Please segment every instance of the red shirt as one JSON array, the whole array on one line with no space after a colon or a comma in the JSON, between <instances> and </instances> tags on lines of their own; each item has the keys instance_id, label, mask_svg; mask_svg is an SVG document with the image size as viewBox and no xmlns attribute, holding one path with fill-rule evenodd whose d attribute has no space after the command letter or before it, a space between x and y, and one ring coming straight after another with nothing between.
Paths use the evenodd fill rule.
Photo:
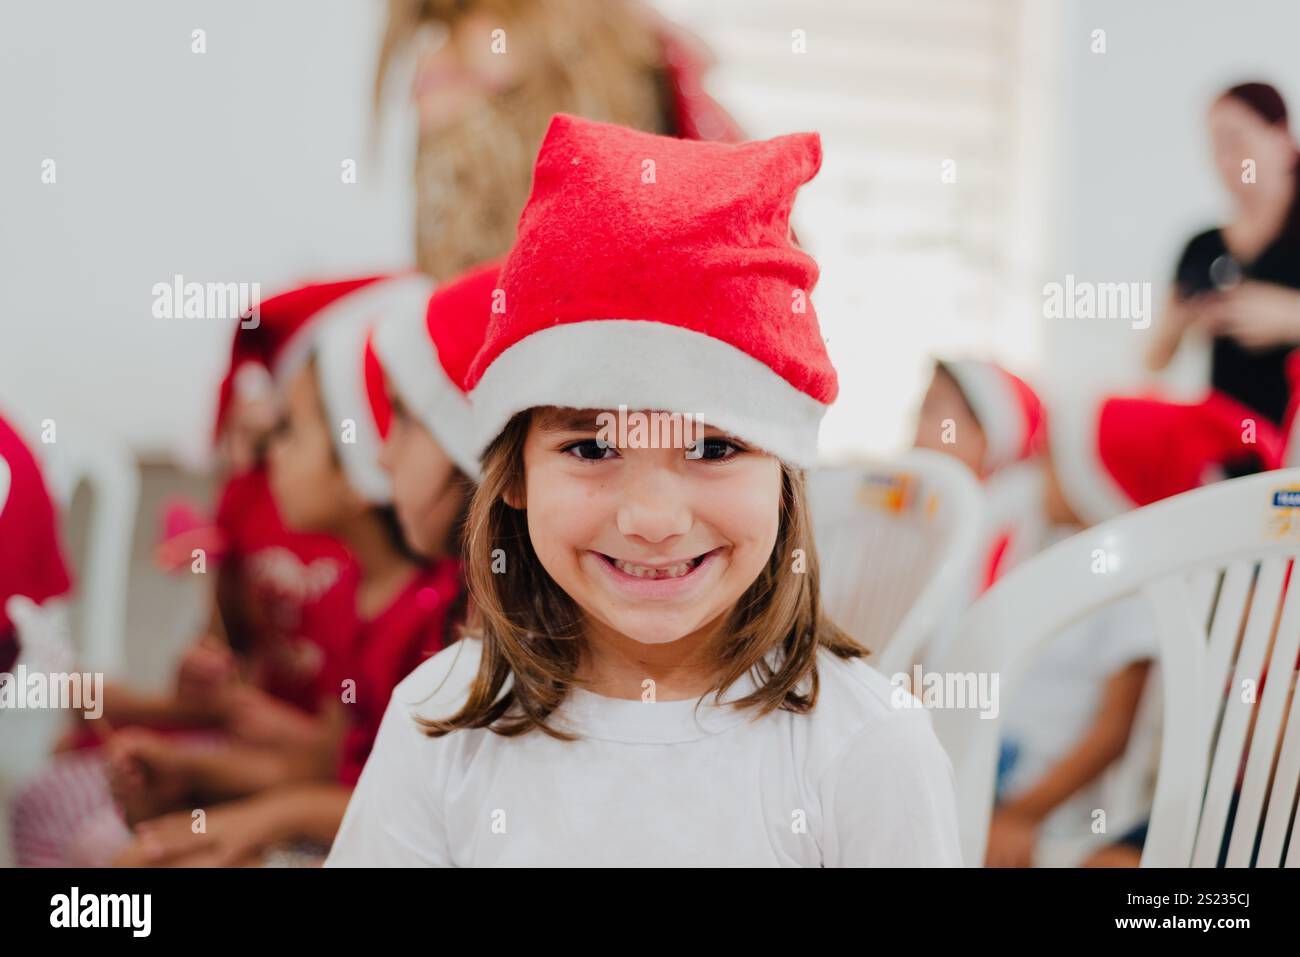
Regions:
<instances>
[{"instance_id":1,"label":"red shirt","mask_svg":"<svg viewBox=\"0 0 1300 957\"><path fill-rule=\"evenodd\" d=\"M227 622L227 627L248 629L258 685L275 696L309 711L316 711L325 660L348 642L356 629L355 594L357 570L344 545L329 536L296 533L283 525L271 494L265 469L259 468L230 480L222 491L216 521L226 541L225 567L235 576L241 622Z\"/></svg>"},{"instance_id":2,"label":"red shirt","mask_svg":"<svg viewBox=\"0 0 1300 957\"><path fill-rule=\"evenodd\" d=\"M70 591L71 581L61 550L55 508L48 493L38 465L30 450L8 421L0 415L0 671L10 671L18 656L17 634L4 609L9 597L22 594L37 604Z\"/></svg>"},{"instance_id":3,"label":"red shirt","mask_svg":"<svg viewBox=\"0 0 1300 957\"><path fill-rule=\"evenodd\" d=\"M383 716L396 685L427 658L443 648L447 612L464 587L459 559L442 559L422 571L383 612L360 626L347 654L330 668L332 679L329 694L343 694L342 682L351 678L355 683L355 700L344 699L349 712L350 724L343 746L339 770L339 781L354 786L373 746Z\"/></svg>"}]
</instances>

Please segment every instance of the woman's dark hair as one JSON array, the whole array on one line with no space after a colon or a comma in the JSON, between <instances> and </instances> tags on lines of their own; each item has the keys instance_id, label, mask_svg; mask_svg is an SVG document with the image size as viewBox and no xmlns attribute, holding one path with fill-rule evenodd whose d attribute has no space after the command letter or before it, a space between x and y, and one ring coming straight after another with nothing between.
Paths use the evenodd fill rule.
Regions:
<instances>
[{"instance_id":1,"label":"woman's dark hair","mask_svg":"<svg viewBox=\"0 0 1300 957\"><path fill-rule=\"evenodd\" d=\"M1247 82L1230 87L1220 96L1220 100L1233 100L1246 106L1268 125L1289 129L1288 112L1284 98L1273 85L1261 82ZM1293 172L1294 185L1292 201L1280 235L1292 239L1300 239L1300 157Z\"/></svg>"}]
</instances>

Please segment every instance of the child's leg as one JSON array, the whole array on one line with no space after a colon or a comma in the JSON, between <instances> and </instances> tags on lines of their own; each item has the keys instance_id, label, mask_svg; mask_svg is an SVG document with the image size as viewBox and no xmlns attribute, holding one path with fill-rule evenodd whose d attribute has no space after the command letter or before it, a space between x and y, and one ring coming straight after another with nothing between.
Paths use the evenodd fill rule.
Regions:
<instances>
[{"instance_id":1,"label":"child's leg","mask_svg":"<svg viewBox=\"0 0 1300 957\"><path fill-rule=\"evenodd\" d=\"M1142 856L1141 851L1128 845L1118 844L1101 849L1086 859L1081 866L1086 867L1109 868L1135 868L1140 866Z\"/></svg>"}]
</instances>

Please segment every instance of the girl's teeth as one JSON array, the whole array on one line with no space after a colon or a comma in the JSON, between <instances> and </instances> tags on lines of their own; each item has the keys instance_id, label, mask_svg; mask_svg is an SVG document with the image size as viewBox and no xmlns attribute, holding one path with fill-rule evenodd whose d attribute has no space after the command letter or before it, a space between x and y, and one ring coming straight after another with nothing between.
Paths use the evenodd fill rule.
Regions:
<instances>
[{"instance_id":1,"label":"girl's teeth","mask_svg":"<svg viewBox=\"0 0 1300 957\"><path fill-rule=\"evenodd\" d=\"M689 572L693 566L692 562L683 562L661 569L656 569L620 560L614 560L615 566L625 573L640 578L660 579L681 577Z\"/></svg>"}]
</instances>

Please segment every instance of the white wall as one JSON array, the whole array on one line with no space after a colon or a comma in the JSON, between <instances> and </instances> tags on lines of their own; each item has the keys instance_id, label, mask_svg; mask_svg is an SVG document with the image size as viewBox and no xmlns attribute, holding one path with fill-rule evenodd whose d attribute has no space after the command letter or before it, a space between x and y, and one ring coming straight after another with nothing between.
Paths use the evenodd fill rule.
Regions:
<instances>
[{"instance_id":1,"label":"white wall","mask_svg":"<svg viewBox=\"0 0 1300 957\"><path fill-rule=\"evenodd\" d=\"M1225 87L1252 78L1277 84L1293 113L1300 111L1300 4L1275 0L1068 0L1059 38L1063 67L1060 159L1049 194L1056 205L1053 268L1043 281L1062 281L1066 273L1099 282L1151 281L1157 305L1164 296L1182 244L1195 232L1220 222L1227 201L1214 174L1204 119L1209 102ZM1114 320L1055 320L1047 324L1047 380L1057 388L1137 384L1143 377L1139 364L1150 335ZM1186 350L1169 378L1178 389L1189 391L1206 381L1206 355ZM1105 29L1107 50L1103 55L1089 52L1093 29Z\"/></svg>"},{"instance_id":2,"label":"white wall","mask_svg":"<svg viewBox=\"0 0 1300 957\"><path fill-rule=\"evenodd\" d=\"M0 340L0 400L29 420L56 419L62 437L79 423L126 440L140 452L190 456L207 441L214 393L226 356L229 322L151 318L152 286L179 273L192 281L261 281L264 295L302 278L398 265L410 255L409 150L395 121L379 167L366 163L367 94L377 39L380 0L196 3L149 0L128 5L72 0L58 5L13 5L0 14L0 90L5 90L6 149L0 157L5 216L0 224L0 266L8 307ZM815 299L844 385L822 436L828 450L882 449L904 441L928 354L937 342L986 343L1008 329L1004 321L963 322L962 302L987 302L980 267L945 246L968 195L985 181L1007 182L1015 172L984 146L998 142L1001 70L991 47L1008 9L988 0L829 0L809 7L793 0L718 0L708 5L659 0L666 12L703 33L723 57L711 85L756 136L815 127L826 137L826 167L795 210L800 233L824 266ZM939 160L951 155L964 164L960 188L940 184ZM341 185L338 164L347 156L361 162L361 184ZM808 31L807 56L792 56L791 29ZM207 53L191 53L191 30L207 30ZM40 183L41 162L57 161L57 184Z\"/></svg>"},{"instance_id":3,"label":"white wall","mask_svg":"<svg viewBox=\"0 0 1300 957\"><path fill-rule=\"evenodd\" d=\"M178 273L195 280L262 282L264 295L301 279L400 265L410 259L410 133L400 115L388 123L381 150L369 152L369 92L381 3L231 0L220 4L149 0L125 4L66 0L0 6L0 97L5 149L0 150L0 404L30 420L81 421L146 453L192 452L204 446L230 333L220 321L151 318L151 286ZM1300 4L1257 0L1023 0L1019 8L1054 3L1038 53L1051 121L1017 153L1046 168L1002 168L1026 223L1045 197L1052 226L1040 255L1033 225L1009 254L1031 290L1068 272L1092 281L1152 281L1159 298L1183 238L1220 214L1223 199L1212 175L1203 126L1205 104L1224 85L1250 75L1273 79L1300 109ZM849 375L823 436L829 449L884 448L905 438L925 353L937 336L968 349L995 348L1054 386L1136 381L1144 334L1112 321L1042 321L1031 295L1020 309L973 329L960 306L969 280L960 257L936 248L927 275L911 276L877 248L834 246L844 221L876 222L848 207L850 186L887 205L892 190L851 166L883 125L866 112L838 118L828 138L825 170L796 211L800 230L826 266L817 301L835 359ZM835 34L839 6L724 0L707 6L662 0L665 9L701 30L724 54L743 49L737 34L787 43L790 26L810 27L810 56L880 33L873 24L911 16L899 0L871 0ZM819 99L783 101L749 85L761 62L720 63L713 86L760 135L807 127L829 105ZM340 162L349 156L359 163L359 184L340 183ZM1107 53L1088 52L1092 29L1107 30ZM58 183L41 184L41 162L56 160ZM194 28L207 30L207 53L190 52ZM1192 355L1181 364L1184 382L1197 375ZM931 0L937 10L960 10L945 0ZM1021 187L1037 179L1027 204Z\"/></svg>"},{"instance_id":4,"label":"white wall","mask_svg":"<svg viewBox=\"0 0 1300 957\"><path fill-rule=\"evenodd\" d=\"M382 4L365 0L345 2L226 0L216 3L140 0L127 4L66 0L57 4L27 3L0 6L0 91L4 149L0 150L0 286L5 296L0 336L0 404L26 420L55 419L63 440L65 422L120 436L144 453L199 449L209 436L216 384L228 355L231 325L214 320L152 319L152 285L180 273L188 280L262 282L263 296L303 278L403 265L410 260L409 136L390 121L383 150L370 151L368 96ZM358 184L343 185L339 165L346 158L357 159ZM57 183L42 184L40 168L45 158L56 160ZM206 29L207 53L191 53L191 30Z\"/></svg>"}]
</instances>

